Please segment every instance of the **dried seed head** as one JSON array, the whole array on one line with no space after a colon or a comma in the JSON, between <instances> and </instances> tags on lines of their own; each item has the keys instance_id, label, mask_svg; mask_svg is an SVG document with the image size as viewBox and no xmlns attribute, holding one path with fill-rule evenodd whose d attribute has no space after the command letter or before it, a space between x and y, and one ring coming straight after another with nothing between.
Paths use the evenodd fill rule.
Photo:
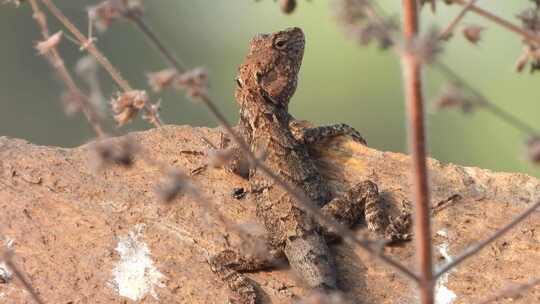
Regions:
<instances>
[{"instance_id":1,"label":"dried seed head","mask_svg":"<svg viewBox=\"0 0 540 304\"><path fill-rule=\"evenodd\" d=\"M371 13L370 1L366 0L340 0L338 1L334 1L334 8L337 21L341 24L348 36L358 41L363 45L366 45L374 41L378 42L381 49L386 49L393 45L393 40L392 36L398 27L395 21L389 18L385 20L377 19L373 18Z\"/></svg>"},{"instance_id":2,"label":"dried seed head","mask_svg":"<svg viewBox=\"0 0 540 304\"><path fill-rule=\"evenodd\" d=\"M166 69L156 72L147 74L148 82L151 87L153 91L158 92L170 86L173 82L179 75L176 69L170 68L171 69Z\"/></svg>"},{"instance_id":3,"label":"dried seed head","mask_svg":"<svg viewBox=\"0 0 540 304\"><path fill-rule=\"evenodd\" d=\"M178 76L175 81L177 88L185 90L187 95L192 98L202 97L207 95L208 85L208 74L204 68L195 68L191 70L183 73Z\"/></svg>"},{"instance_id":4,"label":"dried seed head","mask_svg":"<svg viewBox=\"0 0 540 304\"><path fill-rule=\"evenodd\" d=\"M296 0L279 0L279 2L280 8L283 13L288 14L292 13L296 7Z\"/></svg>"},{"instance_id":5,"label":"dried seed head","mask_svg":"<svg viewBox=\"0 0 540 304\"><path fill-rule=\"evenodd\" d=\"M70 116L82 111L84 109L84 105L86 101L86 96L85 96L78 92L67 91L62 94L61 98L63 106L64 111L66 115Z\"/></svg>"},{"instance_id":6,"label":"dried seed head","mask_svg":"<svg viewBox=\"0 0 540 304\"><path fill-rule=\"evenodd\" d=\"M19 7L21 3L25 2L25 0L3 0L2 3L3 4L12 4L16 6L14 7Z\"/></svg>"},{"instance_id":7,"label":"dried seed head","mask_svg":"<svg viewBox=\"0 0 540 304\"><path fill-rule=\"evenodd\" d=\"M434 28L430 28L425 34L419 37L413 41L408 46L409 50L408 51L415 55L417 59L425 63L430 63L434 61L436 57L442 50L441 42L439 38L439 34L438 30Z\"/></svg>"},{"instance_id":8,"label":"dried seed head","mask_svg":"<svg viewBox=\"0 0 540 304\"><path fill-rule=\"evenodd\" d=\"M96 142L92 146L92 150L94 153L92 159L92 167L99 170L111 165L118 165L126 167L132 167L134 158L139 149L135 142L129 137L118 140L107 139Z\"/></svg>"},{"instance_id":9,"label":"dried seed head","mask_svg":"<svg viewBox=\"0 0 540 304\"><path fill-rule=\"evenodd\" d=\"M152 104L144 109L142 116L143 119L154 125L158 125L162 122L160 122L159 113L161 106L161 100L160 100L154 104Z\"/></svg>"},{"instance_id":10,"label":"dried seed head","mask_svg":"<svg viewBox=\"0 0 540 304\"><path fill-rule=\"evenodd\" d=\"M444 87L442 91L439 96L434 103L435 110L440 110L459 107L465 113L469 113L473 111L476 105L480 104L473 99L467 94L463 90L460 86L456 85L449 85Z\"/></svg>"},{"instance_id":11,"label":"dried seed head","mask_svg":"<svg viewBox=\"0 0 540 304\"><path fill-rule=\"evenodd\" d=\"M540 20L539 11L535 8L527 8L519 13L516 17L521 20L522 24L524 28L533 32L536 32L540 30Z\"/></svg>"},{"instance_id":12,"label":"dried seed head","mask_svg":"<svg viewBox=\"0 0 540 304\"><path fill-rule=\"evenodd\" d=\"M98 30L103 31L107 29L113 21L115 19L126 16L132 14L137 16L142 15L142 6L140 1L136 0L106 0L97 5L92 6L87 9L89 18L96 26Z\"/></svg>"},{"instance_id":13,"label":"dried seed head","mask_svg":"<svg viewBox=\"0 0 540 304\"><path fill-rule=\"evenodd\" d=\"M50 36L47 40L38 42L35 47L38 51L40 55L44 55L51 51L53 49L57 47L61 41L62 35L62 31L58 31L58 32Z\"/></svg>"},{"instance_id":14,"label":"dried seed head","mask_svg":"<svg viewBox=\"0 0 540 304\"><path fill-rule=\"evenodd\" d=\"M535 164L540 164L540 137L536 136L529 139L526 144L527 150L527 154L528 160Z\"/></svg>"},{"instance_id":15,"label":"dried seed head","mask_svg":"<svg viewBox=\"0 0 540 304\"><path fill-rule=\"evenodd\" d=\"M101 118L104 116L105 110L105 98L101 89L98 73L98 69L99 67L97 61L94 56L90 55L79 58L76 64L75 70L78 76L84 80L90 90L88 99L95 113Z\"/></svg>"},{"instance_id":16,"label":"dried seed head","mask_svg":"<svg viewBox=\"0 0 540 304\"><path fill-rule=\"evenodd\" d=\"M186 187L188 184L188 176L181 171L176 169L172 169L168 171L164 181L160 185L156 187L155 191L160 201L168 203L175 199Z\"/></svg>"},{"instance_id":17,"label":"dried seed head","mask_svg":"<svg viewBox=\"0 0 540 304\"><path fill-rule=\"evenodd\" d=\"M118 124L119 127L131 121L146 104L148 101L148 96L146 92L138 90L134 90L119 94L116 98L111 101L112 109L114 113L114 117Z\"/></svg>"},{"instance_id":18,"label":"dried seed head","mask_svg":"<svg viewBox=\"0 0 540 304\"><path fill-rule=\"evenodd\" d=\"M486 29L485 28L481 26L475 25L470 25L465 27L462 31L463 34L466 39L470 42L474 44L477 44L480 40L482 31Z\"/></svg>"}]
</instances>

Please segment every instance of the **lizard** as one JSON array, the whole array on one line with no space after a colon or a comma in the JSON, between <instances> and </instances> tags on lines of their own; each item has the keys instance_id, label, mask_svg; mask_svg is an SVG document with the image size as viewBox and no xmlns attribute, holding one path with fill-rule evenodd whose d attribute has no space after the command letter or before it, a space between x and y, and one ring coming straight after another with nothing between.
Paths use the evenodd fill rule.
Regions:
<instances>
[{"instance_id":1,"label":"lizard","mask_svg":"<svg viewBox=\"0 0 540 304\"><path fill-rule=\"evenodd\" d=\"M246 142L254 154L263 155L261 162L288 184L303 192L321 211L324 215L332 217L342 224L351 226L364 216L369 229L390 240L407 240L410 235L405 232L408 228L408 214L401 215L400 223L392 223L381 207L377 185L369 180L357 184L340 196L333 198L329 185L319 172L313 159L309 154L309 146L332 137L346 135L365 145L366 143L362 136L353 128L345 124L311 127L303 121L296 120L288 111L288 104L296 89L305 45L304 33L300 28L295 27L269 34L259 34L250 41L248 55L240 67L236 81L235 98L240 107L240 119L236 129ZM257 217L262 221L266 230L271 257L260 257L246 256L231 249L227 249L210 258L209 262L212 270L225 281L234 293L234 302L245 304L252 304L257 302L257 293L253 284L243 273L272 267L272 258L284 255L291 267L309 288L325 291L338 290L334 259L328 248L329 233L319 226L311 216L299 207L293 196L280 187L269 177L256 167L246 170L241 159L242 152L236 147L236 159L230 163L230 170L249 179L250 191L255 197Z\"/></svg>"}]
</instances>

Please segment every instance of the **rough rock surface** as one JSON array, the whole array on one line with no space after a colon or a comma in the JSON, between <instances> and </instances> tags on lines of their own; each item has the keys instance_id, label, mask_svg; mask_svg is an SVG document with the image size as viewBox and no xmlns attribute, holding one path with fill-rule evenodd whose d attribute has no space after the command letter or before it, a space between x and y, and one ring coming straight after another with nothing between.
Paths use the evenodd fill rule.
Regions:
<instances>
[{"instance_id":1,"label":"rough rock surface","mask_svg":"<svg viewBox=\"0 0 540 304\"><path fill-rule=\"evenodd\" d=\"M163 178L163 172L138 157L130 169L112 166L100 171L91 170L90 162L92 151L89 145L73 149L37 146L21 140L2 137L0 141L0 232L4 237L1 241L16 252L13 259L46 303L225 303L229 290L210 271L205 259L229 243L240 247L243 242L204 206L211 203L227 218L244 228L254 226L254 207L249 194L239 201L231 196L234 187L248 187L245 181L220 169L209 168L192 177L192 182L202 195L205 203L186 193L168 204L159 203L153 190ZM459 194L433 215L433 234L435 261L441 264L471 244L489 235L540 198L540 181L523 174L497 173L477 168L461 167L429 160L433 205ZM536 212L524 222L439 281L437 292L439 303L474 303L513 283L524 283L540 275L540 212ZM337 139L320 147L314 152L324 173L332 180L336 191L343 189L341 183L350 184L369 178L377 183L389 207L410 200L409 158L401 154L377 151L343 139ZM333 246L337 258L342 288L358 303L417 303L413 283L358 249L341 244ZM215 143L219 142L220 132L214 129L169 126L131 135L141 145L147 157L188 172L207 163L208 146L200 139L204 137ZM289 303L306 292L287 268L251 274L265 296L265 302ZM0 279L0 303L31 303L30 296L15 279L4 282ZM414 249L411 243L398 247L388 248L384 252L414 268ZM540 287L535 287L516 300L524 303L540 302ZM8 277L5 265L0 262L0 276Z\"/></svg>"}]
</instances>

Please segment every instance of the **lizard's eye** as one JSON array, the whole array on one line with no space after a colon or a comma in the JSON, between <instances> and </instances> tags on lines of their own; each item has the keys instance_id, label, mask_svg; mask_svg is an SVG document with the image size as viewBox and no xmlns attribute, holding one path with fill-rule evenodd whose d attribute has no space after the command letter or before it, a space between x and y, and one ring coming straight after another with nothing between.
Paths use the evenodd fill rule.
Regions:
<instances>
[{"instance_id":1,"label":"lizard's eye","mask_svg":"<svg viewBox=\"0 0 540 304\"><path fill-rule=\"evenodd\" d=\"M277 49L284 49L287 43L287 40L285 39L277 39L274 44Z\"/></svg>"}]
</instances>

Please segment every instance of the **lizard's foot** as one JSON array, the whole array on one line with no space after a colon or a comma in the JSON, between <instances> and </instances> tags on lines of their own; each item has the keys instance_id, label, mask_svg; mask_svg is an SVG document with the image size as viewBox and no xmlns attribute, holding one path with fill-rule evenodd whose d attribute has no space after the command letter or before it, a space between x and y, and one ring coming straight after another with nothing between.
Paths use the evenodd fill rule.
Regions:
<instances>
[{"instance_id":1,"label":"lizard's foot","mask_svg":"<svg viewBox=\"0 0 540 304\"><path fill-rule=\"evenodd\" d=\"M380 213L380 208L378 203L379 195L377 185L370 181L365 181L356 185L340 196L332 200L321 209L324 214L334 218L339 222L347 227L351 227L361 219L365 211L370 210L365 214L370 216L370 220L366 220L371 230L379 230L384 223L377 221L381 218Z\"/></svg>"},{"instance_id":2,"label":"lizard's foot","mask_svg":"<svg viewBox=\"0 0 540 304\"><path fill-rule=\"evenodd\" d=\"M343 195L331 201L322 208L323 213L334 218L344 225L351 227L356 223L364 216L368 229L375 232L389 242L392 243L410 240L411 236L408 232L410 227L411 219L411 214L403 208L401 213L398 217L390 218L384 209L380 201L378 189L376 184L369 180L360 183L351 188ZM330 231L327 235L332 239L339 237Z\"/></svg>"},{"instance_id":3,"label":"lizard's foot","mask_svg":"<svg viewBox=\"0 0 540 304\"><path fill-rule=\"evenodd\" d=\"M403 242L410 241L412 237L412 232L411 234L410 229L412 222L412 216L411 209L407 202L402 202L402 206L400 216L389 218L389 223L385 231L385 238L392 243L398 243Z\"/></svg>"},{"instance_id":4,"label":"lizard's foot","mask_svg":"<svg viewBox=\"0 0 540 304\"><path fill-rule=\"evenodd\" d=\"M227 249L219 253L210 259L209 263L212 271L218 275L224 282L226 282L229 288L234 294L229 300L230 303L241 304L253 304L257 303L257 294L254 283L246 276L241 272L251 272L270 268L276 264L269 259L250 257L245 257L234 251L229 249Z\"/></svg>"}]
</instances>

